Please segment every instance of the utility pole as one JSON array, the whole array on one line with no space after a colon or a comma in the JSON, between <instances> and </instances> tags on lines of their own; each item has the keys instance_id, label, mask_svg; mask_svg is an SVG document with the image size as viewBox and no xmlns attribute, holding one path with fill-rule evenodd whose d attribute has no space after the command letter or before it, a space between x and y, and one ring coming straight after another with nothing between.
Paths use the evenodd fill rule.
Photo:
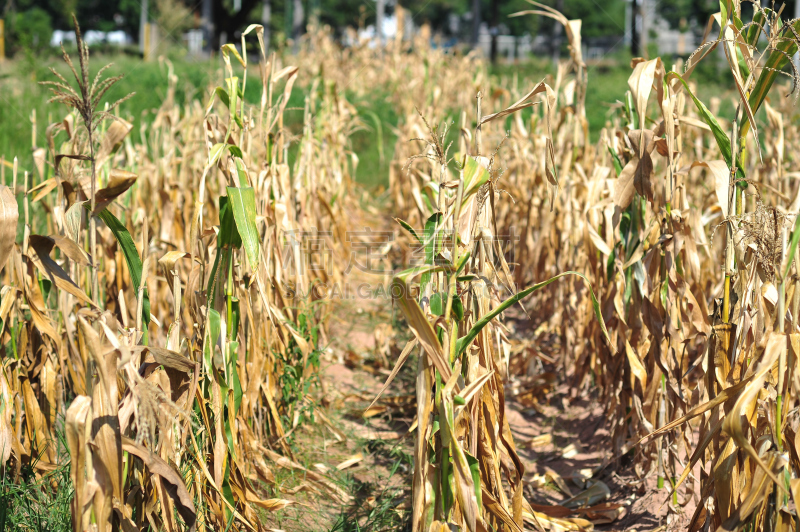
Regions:
<instances>
[{"instance_id":1,"label":"utility pole","mask_svg":"<svg viewBox=\"0 0 800 532\"><path fill-rule=\"evenodd\" d=\"M0 63L5 63L5 34L4 19L0 19Z\"/></svg>"},{"instance_id":2,"label":"utility pole","mask_svg":"<svg viewBox=\"0 0 800 532\"><path fill-rule=\"evenodd\" d=\"M148 0L142 0L141 5L140 17L139 40L139 45L140 51L143 55L145 51L146 30L145 27L148 22L149 17Z\"/></svg>"}]
</instances>

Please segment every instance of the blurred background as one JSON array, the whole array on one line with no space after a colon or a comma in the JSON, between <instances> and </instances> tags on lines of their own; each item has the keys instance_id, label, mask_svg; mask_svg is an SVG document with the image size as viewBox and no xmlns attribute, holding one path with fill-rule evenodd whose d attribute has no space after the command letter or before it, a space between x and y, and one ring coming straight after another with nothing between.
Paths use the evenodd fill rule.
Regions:
<instances>
[{"instance_id":1,"label":"blurred background","mask_svg":"<svg viewBox=\"0 0 800 532\"><path fill-rule=\"evenodd\" d=\"M167 79L171 71L179 81L172 96L179 105L196 100L207 101L208 90L221 76L220 46L228 42L239 46L241 34L251 23L263 24L268 50L285 55L283 61L290 65L309 32L325 31L343 47L371 47L377 50L391 42L405 47L426 38L431 46L456 54L475 53L485 58L490 73L502 87L503 79L536 79L556 75L557 58L569 56L562 25L542 16L509 16L520 11L539 9L525 0L0 0L0 103L0 157L21 156L20 164L27 164L32 148L45 145L45 127L58 118L58 105L47 103L49 92L37 82L53 78L50 68L69 74L60 56L61 43L70 54L75 51L72 14L76 15L92 54L91 72L112 61L110 75L125 74L108 96L110 102L131 92L138 93L120 107L119 113L134 124L134 135L153 120L156 110L167 96ZM719 0L542 0L543 4L562 12L568 19L582 19L582 46L590 83L586 103L591 136L596 139L630 74L630 58L661 56L668 65L685 60L701 43L711 15L719 10ZM398 118L388 100L390 88L374 87L369 91L353 91L357 84L339 87L364 118L365 128L351 137L361 161L358 179L365 184L384 185L387 163L391 158ZM721 47L717 63L705 60L694 74L703 96L724 97L733 85ZM253 68L244 98L255 101L260 97L259 77ZM782 18L799 17L797 0L783 4ZM293 94L290 109L303 109L303 84ZM743 2L743 19L749 19L753 4ZM247 53L256 60L255 40L249 41ZM287 124L302 130L301 112L297 111L297 124ZM312 72L305 72L302 79L311 79Z\"/></svg>"},{"instance_id":2,"label":"blurred background","mask_svg":"<svg viewBox=\"0 0 800 532\"><path fill-rule=\"evenodd\" d=\"M478 48L494 61L503 59L512 61L561 53L566 40L561 37L561 26L539 17L510 18L509 14L534 7L522 0L5 0L3 9L5 57L15 57L21 54L48 54L61 43L71 41L71 14L77 15L90 44L142 56L158 53L193 55L208 54L226 42L238 42L239 33L251 23L260 23L265 27L270 47L277 50L290 46L302 36L310 23L329 26L345 46L369 38L380 44L381 39L395 38L400 33L407 39L426 26L437 45L449 48ZM568 18L583 20L584 57L590 60L626 49L633 55L684 54L691 52L700 41L709 16L719 10L718 0L543 0L544 4L559 10ZM800 16L795 0L784 4L783 15L786 19ZM744 3L743 10L752 9L750 3Z\"/></svg>"}]
</instances>

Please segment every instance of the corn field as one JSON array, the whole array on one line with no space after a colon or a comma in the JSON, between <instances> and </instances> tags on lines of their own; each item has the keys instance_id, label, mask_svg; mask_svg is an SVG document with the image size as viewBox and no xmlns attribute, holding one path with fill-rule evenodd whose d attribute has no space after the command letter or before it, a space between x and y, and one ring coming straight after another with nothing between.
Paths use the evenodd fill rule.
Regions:
<instances>
[{"instance_id":1,"label":"corn field","mask_svg":"<svg viewBox=\"0 0 800 532\"><path fill-rule=\"evenodd\" d=\"M653 493L661 518L646 530L787 531L800 527L800 371L800 263L800 173L792 166L800 155L795 58L800 40L800 21L783 22L778 11L755 4L752 20L743 20L739 0L723 0L707 26L703 45L686 59L637 58L594 140L585 113L593 74L582 57L581 22L529 0L515 16L548 18L563 26L570 48L554 75L537 80L491 75L482 57L436 49L426 34L377 49L366 44L342 49L325 28L311 28L294 55L267 54L261 25L249 26L238 43L222 46L219 80L198 99L176 104L177 77L169 71L166 98L136 139L123 102L103 98L120 79L89 71L89 53L75 21L78 53L63 57L71 74L43 81L63 114L46 128L47 144L27 154L7 154L0 167L0 454L4 489L31 478L41 493L54 491L54 473L68 470L70 530L279 530L279 516L290 509L313 518L323 508L374 508L375 502L341 486L334 473L363 459L346 460L337 469L310 463L293 440L314 424L343 441L335 414L318 397L340 303L329 290L366 278L386 294L395 319L374 326L384 364L378 389L354 402L361 418L402 409L410 423L393 438L408 449L410 464L392 506L400 525L378 525L363 519L342 530L481 531L576 531L633 529L630 504L612 492L610 479L625 477L626 494ZM542 416L558 383L597 409L604 429L601 461L566 478L528 451L548 441L559 458L589 441L557 442L545 431L526 441L512 427L511 410L520 404ZM367 191L355 181L359 160L352 136L369 127L348 98L391 86L387 100L400 119L384 192ZM723 59L733 81L728 92L702 101L692 74L699 64ZM383 273L353 273L352 256L373 243L357 223L392 236L374 255ZM287 106L293 90L306 94L302 110ZM246 85L258 82L260 102L245 101ZM5 528L8 494L0 492L0 528ZM299 133L287 125L291 111L303 116ZM295 489L285 482L286 471L302 480Z\"/></svg>"}]
</instances>

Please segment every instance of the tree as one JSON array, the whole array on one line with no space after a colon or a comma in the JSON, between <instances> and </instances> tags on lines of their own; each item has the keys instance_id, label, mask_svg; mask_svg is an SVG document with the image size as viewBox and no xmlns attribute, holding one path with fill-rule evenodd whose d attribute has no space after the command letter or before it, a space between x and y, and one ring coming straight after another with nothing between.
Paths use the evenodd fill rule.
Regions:
<instances>
[{"instance_id":1,"label":"tree","mask_svg":"<svg viewBox=\"0 0 800 532\"><path fill-rule=\"evenodd\" d=\"M701 27L705 26L710 16L720 10L719 4L718 0L664 0L657 4L657 13L662 18L673 28L685 31L691 21L695 22Z\"/></svg>"}]
</instances>

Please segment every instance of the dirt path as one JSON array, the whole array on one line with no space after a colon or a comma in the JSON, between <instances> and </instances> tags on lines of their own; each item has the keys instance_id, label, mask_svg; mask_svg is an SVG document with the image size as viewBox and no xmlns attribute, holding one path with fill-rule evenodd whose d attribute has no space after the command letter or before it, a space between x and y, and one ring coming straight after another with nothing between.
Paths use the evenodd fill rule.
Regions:
<instances>
[{"instance_id":1,"label":"dirt path","mask_svg":"<svg viewBox=\"0 0 800 532\"><path fill-rule=\"evenodd\" d=\"M389 373L410 334L387 297L369 297L388 277L370 274L354 269L346 279L349 288L340 291L352 297L330 301L327 331L328 342L321 363L319 416L294 437L298 456L309 470L326 473L347 496L348 500L332 500L304 488L303 477L288 477L280 493L291 493L300 504L284 510L275 522L276 529L306 531L404 530L408 528L414 433L407 432L414 418L414 356L410 358L377 407L364 414ZM526 471L526 499L536 507L560 505L587 487L586 480L599 481L608 488L609 495L595 504L596 512L587 516L598 531L636 530L643 532L677 529L687 524L696 504L692 500L680 514L668 518L667 491L656 489L655 474L638 482L627 460L610 463L611 455L602 407L591 394L577 398L554 368L545 364L523 379L512 377L506 388L507 417ZM376 231L385 229L390 222L378 214L363 224ZM538 346L532 330L522 326L513 342L524 338ZM531 398L529 383L538 379L548 384ZM374 291L357 291L355 286L368 284Z\"/></svg>"}]
</instances>

